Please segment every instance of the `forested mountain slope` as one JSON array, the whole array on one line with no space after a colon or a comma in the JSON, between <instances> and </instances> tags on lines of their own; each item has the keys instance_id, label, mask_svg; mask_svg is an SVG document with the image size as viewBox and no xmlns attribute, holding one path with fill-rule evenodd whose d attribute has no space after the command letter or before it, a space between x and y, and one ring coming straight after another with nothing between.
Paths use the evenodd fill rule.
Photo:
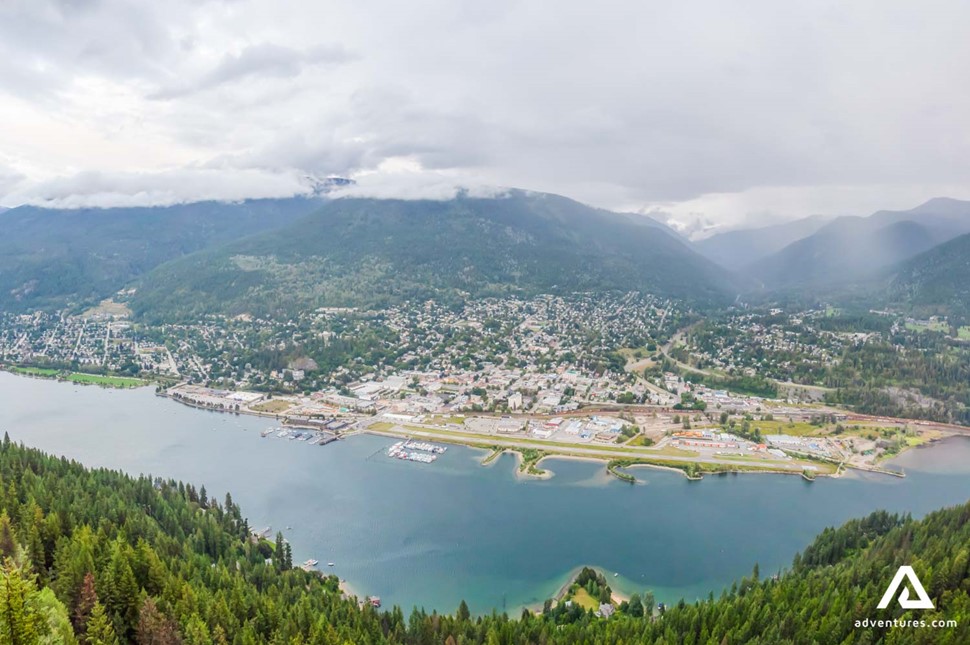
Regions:
<instances>
[{"instance_id":1,"label":"forested mountain slope","mask_svg":"<svg viewBox=\"0 0 970 645\"><path fill-rule=\"evenodd\" d=\"M769 289L829 289L877 279L887 269L958 236L970 233L970 202L946 198L935 198L913 209L902 211L880 211L868 217L839 217L826 224L813 234L790 244L776 253L751 264L746 271Z\"/></svg>"},{"instance_id":2,"label":"forested mountain slope","mask_svg":"<svg viewBox=\"0 0 970 645\"><path fill-rule=\"evenodd\" d=\"M0 572L0 642L13 644L58 643L248 644L255 643L456 643L668 643L970 643L970 504L936 512L919 521L878 513L823 532L779 579L759 577L757 570L719 597L694 604L681 603L651 617L638 599L622 606L615 616L603 620L577 606L548 609L540 615L470 617L463 602L453 617L412 611L407 619L398 608L383 613L342 598L333 579L291 568L285 543L252 542L244 516L228 495L221 503L208 498L205 489L162 479L134 478L106 470L93 470L16 445L5 438L0 448L0 549L5 564ZM883 611L876 607L899 565L912 565L936 607L932 610L904 610L895 602ZM943 618L957 620L956 627L856 627L863 619L932 621Z\"/></svg>"},{"instance_id":3,"label":"forested mountain slope","mask_svg":"<svg viewBox=\"0 0 970 645\"><path fill-rule=\"evenodd\" d=\"M890 300L902 302L927 312L944 314L952 317L955 324L970 324L970 234L966 234L932 249L904 263L897 268L889 290Z\"/></svg>"},{"instance_id":4,"label":"forested mountain slope","mask_svg":"<svg viewBox=\"0 0 970 645\"><path fill-rule=\"evenodd\" d=\"M247 235L289 223L319 207L319 198L298 198L251 200L237 203L201 202L162 207L124 208L49 209L23 205L0 213L0 308L9 311L92 303L111 295L139 276L166 261Z\"/></svg>"},{"instance_id":5,"label":"forested mountain slope","mask_svg":"<svg viewBox=\"0 0 970 645\"><path fill-rule=\"evenodd\" d=\"M169 320L205 312L269 314L323 306L378 305L410 298L482 296L519 293L613 290L639 290L701 302L730 302L735 285L722 269L695 252L652 220L595 209L556 195L513 191L495 198L458 197L447 201L415 200L333 199L315 213L291 225L165 264L142 279L133 306L139 315Z\"/></svg>"}]
</instances>

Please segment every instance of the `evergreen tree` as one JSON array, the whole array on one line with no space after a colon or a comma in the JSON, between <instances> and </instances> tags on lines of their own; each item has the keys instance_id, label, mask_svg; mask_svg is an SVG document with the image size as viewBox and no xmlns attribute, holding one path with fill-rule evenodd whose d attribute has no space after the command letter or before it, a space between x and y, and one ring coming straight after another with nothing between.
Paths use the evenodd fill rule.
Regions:
<instances>
[{"instance_id":1,"label":"evergreen tree","mask_svg":"<svg viewBox=\"0 0 970 645\"><path fill-rule=\"evenodd\" d=\"M33 597L36 593L36 588L32 579L21 570L11 559L7 559L0 571L0 643L7 645L36 645L42 635L46 632L43 618L37 610Z\"/></svg>"},{"instance_id":2,"label":"evergreen tree","mask_svg":"<svg viewBox=\"0 0 970 645\"><path fill-rule=\"evenodd\" d=\"M459 621L463 622L468 620L470 617L470 612L467 603L463 599L459 605L456 615Z\"/></svg>"},{"instance_id":3,"label":"evergreen tree","mask_svg":"<svg viewBox=\"0 0 970 645\"><path fill-rule=\"evenodd\" d=\"M94 606L86 627L86 641L85 645L120 645L111 621L106 614L105 608L100 602L96 602Z\"/></svg>"},{"instance_id":4,"label":"evergreen tree","mask_svg":"<svg viewBox=\"0 0 970 645\"><path fill-rule=\"evenodd\" d=\"M284 542L284 553L283 568L286 570L293 568L292 557L292 547L288 542Z\"/></svg>"},{"instance_id":5,"label":"evergreen tree","mask_svg":"<svg viewBox=\"0 0 970 645\"><path fill-rule=\"evenodd\" d=\"M10 518L6 510L3 510L0 514L0 561L10 558L16 557L18 550L18 546Z\"/></svg>"},{"instance_id":6,"label":"evergreen tree","mask_svg":"<svg viewBox=\"0 0 970 645\"><path fill-rule=\"evenodd\" d=\"M638 618L644 616L644 607L639 594L633 594L630 599L627 613L632 616Z\"/></svg>"},{"instance_id":7,"label":"evergreen tree","mask_svg":"<svg viewBox=\"0 0 970 645\"><path fill-rule=\"evenodd\" d=\"M281 571L285 569L285 542L281 532L277 532L274 551L273 560L277 570Z\"/></svg>"},{"instance_id":8,"label":"evergreen tree","mask_svg":"<svg viewBox=\"0 0 970 645\"><path fill-rule=\"evenodd\" d=\"M131 567L128 553L131 548L119 537L113 542L109 563L102 575L99 595L107 613L111 618L115 632L121 639L127 639L134 634L137 625L140 602L139 594L140 590Z\"/></svg>"}]
</instances>

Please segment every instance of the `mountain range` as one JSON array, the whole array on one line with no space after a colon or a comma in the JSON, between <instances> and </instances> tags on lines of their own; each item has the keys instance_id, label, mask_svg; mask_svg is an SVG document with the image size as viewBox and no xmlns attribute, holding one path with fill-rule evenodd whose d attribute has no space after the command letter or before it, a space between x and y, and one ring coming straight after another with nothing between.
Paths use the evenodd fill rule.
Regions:
<instances>
[{"instance_id":1,"label":"mountain range","mask_svg":"<svg viewBox=\"0 0 970 645\"><path fill-rule=\"evenodd\" d=\"M450 201L334 198L314 213L288 225L166 263L141 278L131 307L142 316L182 317L206 312L265 314L326 305L382 305L406 299L438 298L443 300L494 295L613 290L640 290L697 302L726 302L732 297L738 285L715 264L696 253L661 224L643 216L612 213L554 195L513 190L497 197L483 198L460 195Z\"/></svg>"},{"instance_id":2,"label":"mountain range","mask_svg":"<svg viewBox=\"0 0 970 645\"><path fill-rule=\"evenodd\" d=\"M899 303L942 312L966 312L970 223L970 202L938 197L908 211L880 211L868 217L815 217L758 229L727 232L692 244L650 217L600 210L557 195L510 190L490 198L460 194L451 200L415 200L315 197L242 201L237 203L205 202L153 208L55 209L26 206L0 211L0 310L9 311L88 306L123 289L135 289L129 304L143 318L160 320L211 313L271 314L318 306L378 306L409 299L433 297L444 300L494 295L637 289L703 306L729 304L738 294L770 298L791 293L830 297L849 287L864 291L874 304Z\"/></svg>"},{"instance_id":3,"label":"mountain range","mask_svg":"<svg viewBox=\"0 0 970 645\"><path fill-rule=\"evenodd\" d=\"M831 289L878 280L897 265L960 235L970 232L970 202L946 198L935 198L913 209L901 211L879 211L868 217L846 216L835 218L805 237L793 241L775 252L753 260L740 270L757 280L768 290L801 289ZM747 238L757 238L759 231L746 232Z\"/></svg>"},{"instance_id":4,"label":"mountain range","mask_svg":"<svg viewBox=\"0 0 970 645\"><path fill-rule=\"evenodd\" d=\"M710 259L727 268L736 271L742 270L753 263L780 251L790 244L813 234L830 221L830 217L817 215L788 222L752 229L734 230L716 234L694 242L695 248Z\"/></svg>"},{"instance_id":5,"label":"mountain range","mask_svg":"<svg viewBox=\"0 0 970 645\"><path fill-rule=\"evenodd\" d=\"M443 299L485 295L608 290L642 290L699 303L730 301L740 284L664 225L645 216L608 212L555 195L513 190L486 199L463 194L445 201L314 197L222 203L206 202L165 207L61 210L24 206L0 214L0 307L8 311L87 306L126 288L138 289L130 303L139 315L158 319L204 313L266 313L329 305L374 305L432 296Z\"/></svg>"}]
</instances>

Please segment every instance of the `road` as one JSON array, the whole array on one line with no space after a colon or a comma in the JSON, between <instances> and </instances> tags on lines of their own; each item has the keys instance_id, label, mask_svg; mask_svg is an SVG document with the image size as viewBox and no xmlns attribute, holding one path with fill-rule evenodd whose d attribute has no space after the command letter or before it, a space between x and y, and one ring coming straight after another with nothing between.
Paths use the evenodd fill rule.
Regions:
<instances>
[{"instance_id":1,"label":"road","mask_svg":"<svg viewBox=\"0 0 970 645\"><path fill-rule=\"evenodd\" d=\"M680 342L684 336L701 323L696 322L689 326L676 332L666 344L660 348L662 353L669 361L675 364L680 368L684 370L709 376L718 376L711 371L694 367L678 360L671 356L670 352L674 346Z\"/></svg>"}]
</instances>

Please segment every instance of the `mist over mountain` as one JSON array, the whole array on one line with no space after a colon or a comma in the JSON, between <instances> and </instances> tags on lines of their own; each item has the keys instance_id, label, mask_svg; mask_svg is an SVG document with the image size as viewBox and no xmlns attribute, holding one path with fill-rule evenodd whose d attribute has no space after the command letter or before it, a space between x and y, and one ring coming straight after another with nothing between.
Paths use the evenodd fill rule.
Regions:
<instances>
[{"instance_id":1,"label":"mist over mountain","mask_svg":"<svg viewBox=\"0 0 970 645\"><path fill-rule=\"evenodd\" d=\"M936 198L908 211L880 211L868 217L839 217L826 224L810 235L789 244L780 250L745 267L745 272L757 279L769 290L835 288L874 280L891 267L958 236L970 232L970 202L946 198Z\"/></svg>"},{"instance_id":2,"label":"mist over mountain","mask_svg":"<svg viewBox=\"0 0 970 645\"><path fill-rule=\"evenodd\" d=\"M741 269L757 261L782 249L789 244L812 234L832 219L821 214L808 217L761 228L734 230L716 234L694 242L694 247L705 256L727 268L735 270Z\"/></svg>"},{"instance_id":3,"label":"mist over mountain","mask_svg":"<svg viewBox=\"0 0 970 645\"><path fill-rule=\"evenodd\" d=\"M406 299L434 297L442 299L547 292L638 290L699 302L727 302L738 286L722 269L689 248L657 222L641 216L606 212L559 196L514 190L494 199L460 196L447 201L340 198L329 202L318 211L283 228L246 238L160 266L140 280L132 306L138 314L151 317L184 317L206 312L266 314L327 305L379 305Z\"/></svg>"}]
</instances>

